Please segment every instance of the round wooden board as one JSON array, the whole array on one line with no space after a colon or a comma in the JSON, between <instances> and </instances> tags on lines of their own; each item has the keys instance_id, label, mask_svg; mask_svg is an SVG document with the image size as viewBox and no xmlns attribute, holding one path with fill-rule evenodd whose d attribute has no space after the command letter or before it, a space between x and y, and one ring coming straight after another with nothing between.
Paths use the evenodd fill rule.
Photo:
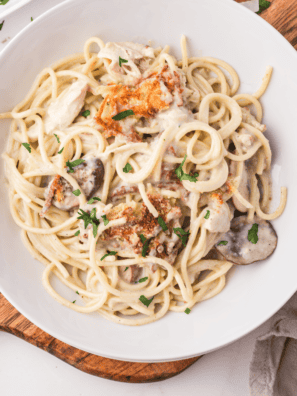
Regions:
<instances>
[{"instance_id":1,"label":"round wooden board","mask_svg":"<svg viewBox=\"0 0 297 396\"><path fill-rule=\"evenodd\" d=\"M48 352L69 364L85 372L108 379L125 382L138 383L151 382L163 380L170 378L180 373L197 361L199 357L174 362L160 363L136 363L119 361L98 356L85 352L70 346L58 340L41 330L22 315L0 294L0 330L13 334L38 347ZM265 19L290 41L293 46L297 49L297 0L271 0L272 5L265 11L260 16ZM244 0L235 0L240 3Z\"/></svg>"}]
</instances>

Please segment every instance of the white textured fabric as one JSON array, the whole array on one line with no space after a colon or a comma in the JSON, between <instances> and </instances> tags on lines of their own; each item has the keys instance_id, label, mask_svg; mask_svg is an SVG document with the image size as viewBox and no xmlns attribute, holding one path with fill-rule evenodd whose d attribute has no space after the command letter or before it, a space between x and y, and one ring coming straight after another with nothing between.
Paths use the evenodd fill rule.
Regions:
<instances>
[{"instance_id":1,"label":"white textured fabric","mask_svg":"<svg viewBox=\"0 0 297 396\"><path fill-rule=\"evenodd\" d=\"M297 396L297 292L282 309L273 317L272 326L268 333L258 338L256 342L252 361L250 367L250 384L251 396Z\"/></svg>"},{"instance_id":2,"label":"white textured fabric","mask_svg":"<svg viewBox=\"0 0 297 396\"><path fill-rule=\"evenodd\" d=\"M242 3L241 4L245 6L251 10L255 12L258 12L259 10L259 0L250 0Z\"/></svg>"}]
</instances>

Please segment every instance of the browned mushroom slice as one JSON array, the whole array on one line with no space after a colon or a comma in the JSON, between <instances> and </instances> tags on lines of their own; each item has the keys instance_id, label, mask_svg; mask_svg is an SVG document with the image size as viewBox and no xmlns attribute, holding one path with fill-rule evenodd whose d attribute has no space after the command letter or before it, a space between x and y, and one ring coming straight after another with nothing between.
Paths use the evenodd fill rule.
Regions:
<instances>
[{"instance_id":1,"label":"browned mushroom slice","mask_svg":"<svg viewBox=\"0 0 297 396\"><path fill-rule=\"evenodd\" d=\"M102 162L99 158L97 158L86 160L79 165L74 167L74 173L71 174L77 181L87 198L88 199L99 189L103 181L104 175L104 166Z\"/></svg>"},{"instance_id":2,"label":"browned mushroom slice","mask_svg":"<svg viewBox=\"0 0 297 396\"><path fill-rule=\"evenodd\" d=\"M52 205L62 210L68 211L80 205L78 197L73 194L73 189L70 183L64 178L59 175L56 175L49 184L47 191L46 202L40 214L42 218L50 207ZM97 158L86 160L81 164L74 167L74 172L70 174L76 179L81 189L88 199L99 189L103 181L104 175L104 166L101 160Z\"/></svg>"},{"instance_id":3,"label":"browned mushroom slice","mask_svg":"<svg viewBox=\"0 0 297 396\"><path fill-rule=\"evenodd\" d=\"M246 216L241 216L233 219L231 223L231 228L227 233L223 234L219 242L215 246L218 252L222 254L225 258L227 260L239 265L247 265L259 261L264 260L270 256L274 251L277 245L277 235L273 227L270 222L257 218L252 223L247 220ZM249 235L249 230L250 232L250 238Z\"/></svg>"},{"instance_id":4,"label":"browned mushroom slice","mask_svg":"<svg viewBox=\"0 0 297 396\"><path fill-rule=\"evenodd\" d=\"M129 283L134 283L140 275L141 271L141 268L137 265L132 265L127 267L123 266L119 267L119 273L123 280Z\"/></svg>"}]
</instances>

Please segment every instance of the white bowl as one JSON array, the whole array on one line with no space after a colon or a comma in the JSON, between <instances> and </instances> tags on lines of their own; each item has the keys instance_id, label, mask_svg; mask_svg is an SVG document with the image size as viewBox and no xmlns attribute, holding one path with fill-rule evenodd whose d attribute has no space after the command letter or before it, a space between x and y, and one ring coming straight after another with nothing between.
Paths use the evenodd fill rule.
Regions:
<instances>
[{"instance_id":1,"label":"white bowl","mask_svg":"<svg viewBox=\"0 0 297 396\"><path fill-rule=\"evenodd\" d=\"M33 0L9 0L9 2L4 5L0 5L0 18L6 17L7 16L13 12L19 9L31 1Z\"/></svg>"},{"instance_id":2,"label":"white bowl","mask_svg":"<svg viewBox=\"0 0 297 396\"><path fill-rule=\"evenodd\" d=\"M145 362L175 360L199 355L216 349L234 341L259 326L279 309L297 289L297 270L295 254L297 213L297 173L296 136L297 114L296 109L297 87L297 56L295 51L284 38L258 16L230 0L131 0L127 1L119 0L74 0L65 2L49 11L27 27L9 44L0 57L0 112L7 111L22 99L39 71L59 58L82 50L85 40L94 35L99 35L105 41L134 41L144 43L151 39L155 45L170 44L175 55L180 56L179 42L181 34L187 35L190 55L201 54L221 58L233 65L240 74L242 92L253 93L259 86L267 65L273 65L274 71L272 81L262 101L265 112L265 122L268 126L267 134L272 144L274 158L272 171L275 195L274 207L278 206L280 185L289 187L289 198L285 214L273 223L279 236L278 248L271 258L259 264L236 268L233 272L224 291L214 298L195 306L190 315L171 313L159 321L142 327L126 327L107 321L96 314L86 315L74 312L54 301L42 287L41 280L43 265L32 259L22 244L18 227L14 223L8 210L6 189L1 187L0 226L0 248L1 254L0 289L12 304L37 326L66 343L92 353L116 359ZM0 143L2 152L7 136L7 126L9 122L0 122L1 134ZM64 295L74 300L76 295L61 288Z\"/></svg>"}]
</instances>

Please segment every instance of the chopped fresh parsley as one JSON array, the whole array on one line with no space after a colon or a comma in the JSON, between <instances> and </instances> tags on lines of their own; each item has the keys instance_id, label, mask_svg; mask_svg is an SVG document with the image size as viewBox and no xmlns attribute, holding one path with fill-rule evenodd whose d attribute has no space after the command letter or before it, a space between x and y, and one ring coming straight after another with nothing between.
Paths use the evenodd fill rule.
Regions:
<instances>
[{"instance_id":1,"label":"chopped fresh parsley","mask_svg":"<svg viewBox=\"0 0 297 396\"><path fill-rule=\"evenodd\" d=\"M226 246L228 243L228 241L222 241L218 243L218 246Z\"/></svg>"},{"instance_id":2,"label":"chopped fresh parsley","mask_svg":"<svg viewBox=\"0 0 297 396\"><path fill-rule=\"evenodd\" d=\"M191 310L188 308L186 308L184 312L187 314L190 314Z\"/></svg>"},{"instance_id":3,"label":"chopped fresh parsley","mask_svg":"<svg viewBox=\"0 0 297 396\"><path fill-rule=\"evenodd\" d=\"M91 198L88 202L88 204L92 204L96 201L101 201L101 199L97 197L95 197Z\"/></svg>"},{"instance_id":4,"label":"chopped fresh parsley","mask_svg":"<svg viewBox=\"0 0 297 396\"><path fill-rule=\"evenodd\" d=\"M76 293L77 294L79 295L79 292L77 290Z\"/></svg>"},{"instance_id":5,"label":"chopped fresh parsley","mask_svg":"<svg viewBox=\"0 0 297 396\"><path fill-rule=\"evenodd\" d=\"M56 135L58 134L54 134L54 135L56 138L58 143L60 143L60 140L58 136Z\"/></svg>"},{"instance_id":6,"label":"chopped fresh parsley","mask_svg":"<svg viewBox=\"0 0 297 396\"><path fill-rule=\"evenodd\" d=\"M142 243L143 243L142 256L142 257L146 257L147 252L151 239L146 239L143 234L140 234L140 238Z\"/></svg>"},{"instance_id":7,"label":"chopped fresh parsley","mask_svg":"<svg viewBox=\"0 0 297 396\"><path fill-rule=\"evenodd\" d=\"M145 277L140 279L139 278L139 283L141 283L145 282L148 278L149 277Z\"/></svg>"},{"instance_id":8,"label":"chopped fresh parsley","mask_svg":"<svg viewBox=\"0 0 297 396\"><path fill-rule=\"evenodd\" d=\"M248 232L248 239L251 243L255 244L257 243L259 238L258 237L258 225L256 222L255 225L254 223L252 227Z\"/></svg>"},{"instance_id":9,"label":"chopped fresh parsley","mask_svg":"<svg viewBox=\"0 0 297 396\"><path fill-rule=\"evenodd\" d=\"M111 118L114 119L112 120L119 121L129 116L134 115L134 111L132 110L127 110L122 112L121 112Z\"/></svg>"},{"instance_id":10,"label":"chopped fresh parsley","mask_svg":"<svg viewBox=\"0 0 297 396\"><path fill-rule=\"evenodd\" d=\"M79 230L73 235L78 236L80 235L80 230Z\"/></svg>"},{"instance_id":11,"label":"chopped fresh parsley","mask_svg":"<svg viewBox=\"0 0 297 396\"><path fill-rule=\"evenodd\" d=\"M9 0L0 0L0 5L4 5L8 3Z\"/></svg>"},{"instance_id":12,"label":"chopped fresh parsley","mask_svg":"<svg viewBox=\"0 0 297 396\"><path fill-rule=\"evenodd\" d=\"M153 296L150 300L148 299L143 295L141 295L139 299L146 307L148 307L154 298Z\"/></svg>"},{"instance_id":13,"label":"chopped fresh parsley","mask_svg":"<svg viewBox=\"0 0 297 396\"><path fill-rule=\"evenodd\" d=\"M122 64L123 63L128 63L128 60L124 59L119 56L119 65L121 68Z\"/></svg>"},{"instance_id":14,"label":"chopped fresh parsley","mask_svg":"<svg viewBox=\"0 0 297 396\"><path fill-rule=\"evenodd\" d=\"M61 154L63 152L64 148L64 146L59 152L58 150L58 154Z\"/></svg>"},{"instance_id":15,"label":"chopped fresh parsley","mask_svg":"<svg viewBox=\"0 0 297 396\"><path fill-rule=\"evenodd\" d=\"M181 228L173 228L174 233L181 239L183 245L186 246L187 240L188 238L190 233L185 231Z\"/></svg>"},{"instance_id":16,"label":"chopped fresh parsley","mask_svg":"<svg viewBox=\"0 0 297 396\"><path fill-rule=\"evenodd\" d=\"M210 211L208 209L207 212L204 218L205 219L209 219L210 215Z\"/></svg>"},{"instance_id":17,"label":"chopped fresh parsley","mask_svg":"<svg viewBox=\"0 0 297 396\"><path fill-rule=\"evenodd\" d=\"M126 267L124 271L124 272L128 270L129 267Z\"/></svg>"},{"instance_id":18,"label":"chopped fresh parsley","mask_svg":"<svg viewBox=\"0 0 297 396\"><path fill-rule=\"evenodd\" d=\"M86 229L90 223L93 227L93 234L94 238L96 237L99 223L99 221L96 217L96 208L93 208L91 212L89 213L88 213L81 209L78 210L79 217L76 218L84 221L84 228Z\"/></svg>"},{"instance_id":19,"label":"chopped fresh parsley","mask_svg":"<svg viewBox=\"0 0 297 396\"><path fill-rule=\"evenodd\" d=\"M0 25L0 31L1 31L4 23L4 19Z\"/></svg>"},{"instance_id":20,"label":"chopped fresh parsley","mask_svg":"<svg viewBox=\"0 0 297 396\"><path fill-rule=\"evenodd\" d=\"M74 304L76 301L75 299L72 303Z\"/></svg>"},{"instance_id":21,"label":"chopped fresh parsley","mask_svg":"<svg viewBox=\"0 0 297 396\"><path fill-rule=\"evenodd\" d=\"M84 162L86 160L78 159L77 160L70 162L69 159L66 163L66 164L69 168L69 169L68 173L72 173L74 172L73 167L77 166Z\"/></svg>"},{"instance_id":22,"label":"chopped fresh parsley","mask_svg":"<svg viewBox=\"0 0 297 396\"><path fill-rule=\"evenodd\" d=\"M259 11L256 13L259 14L263 11L270 7L271 5L271 3L269 1L265 0L259 0Z\"/></svg>"},{"instance_id":23,"label":"chopped fresh parsley","mask_svg":"<svg viewBox=\"0 0 297 396\"><path fill-rule=\"evenodd\" d=\"M33 17L31 17L31 21L33 21Z\"/></svg>"},{"instance_id":24,"label":"chopped fresh parsley","mask_svg":"<svg viewBox=\"0 0 297 396\"><path fill-rule=\"evenodd\" d=\"M123 169L124 174L125 173L128 173L133 169L131 165L128 163L127 163Z\"/></svg>"},{"instance_id":25,"label":"chopped fresh parsley","mask_svg":"<svg viewBox=\"0 0 297 396\"><path fill-rule=\"evenodd\" d=\"M109 221L106 216L107 215L102 215L104 216L101 216L104 222L105 227L109 222Z\"/></svg>"},{"instance_id":26,"label":"chopped fresh parsley","mask_svg":"<svg viewBox=\"0 0 297 396\"><path fill-rule=\"evenodd\" d=\"M84 110L86 111L82 112L82 116L86 118L91 114L89 110Z\"/></svg>"},{"instance_id":27,"label":"chopped fresh parsley","mask_svg":"<svg viewBox=\"0 0 297 396\"><path fill-rule=\"evenodd\" d=\"M75 189L72 193L76 196L79 196L81 193L82 192L78 189L76 191Z\"/></svg>"},{"instance_id":28,"label":"chopped fresh parsley","mask_svg":"<svg viewBox=\"0 0 297 396\"><path fill-rule=\"evenodd\" d=\"M187 157L187 155L185 155L184 159L181 164L180 164L178 168L175 169L175 172L177 176L180 180L181 181L185 180L189 180L191 182L197 182L197 177L200 175L197 173L195 173L194 176L192 176L188 174L184 173L183 169L182 169Z\"/></svg>"},{"instance_id":29,"label":"chopped fresh parsley","mask_svg":"<svg viewBox=\"0 0 297 396\"><path fill-rule=\"evenodd\" d=\"M22 143L23 146L27 149L30 154L31 152L31 148L29 143Z\"/></svg>"},{"instance_id":30,"label":"chopped fresh parsley","mask_svg":"<svg viewBox=\"0 0 297 396\"><path fill-rule=\"evenodd\" d=\"M168 230L168 228L165 222L160 215L158 218L158 222L164 232Z\"/></svg>"},{"instance_id":31,"label":"chopped fresh parsley","mask_svg":"<svg viewBox=\"0 0 297 396\"><path fill-rule=\"evenodd\" d=\"M103 261L104 259L105 258L109 256L112 256L117 254L117 252L116 251L113 251L109 252L110 253L104 255L100 260Z\"/></svg>"}]
</instances>

